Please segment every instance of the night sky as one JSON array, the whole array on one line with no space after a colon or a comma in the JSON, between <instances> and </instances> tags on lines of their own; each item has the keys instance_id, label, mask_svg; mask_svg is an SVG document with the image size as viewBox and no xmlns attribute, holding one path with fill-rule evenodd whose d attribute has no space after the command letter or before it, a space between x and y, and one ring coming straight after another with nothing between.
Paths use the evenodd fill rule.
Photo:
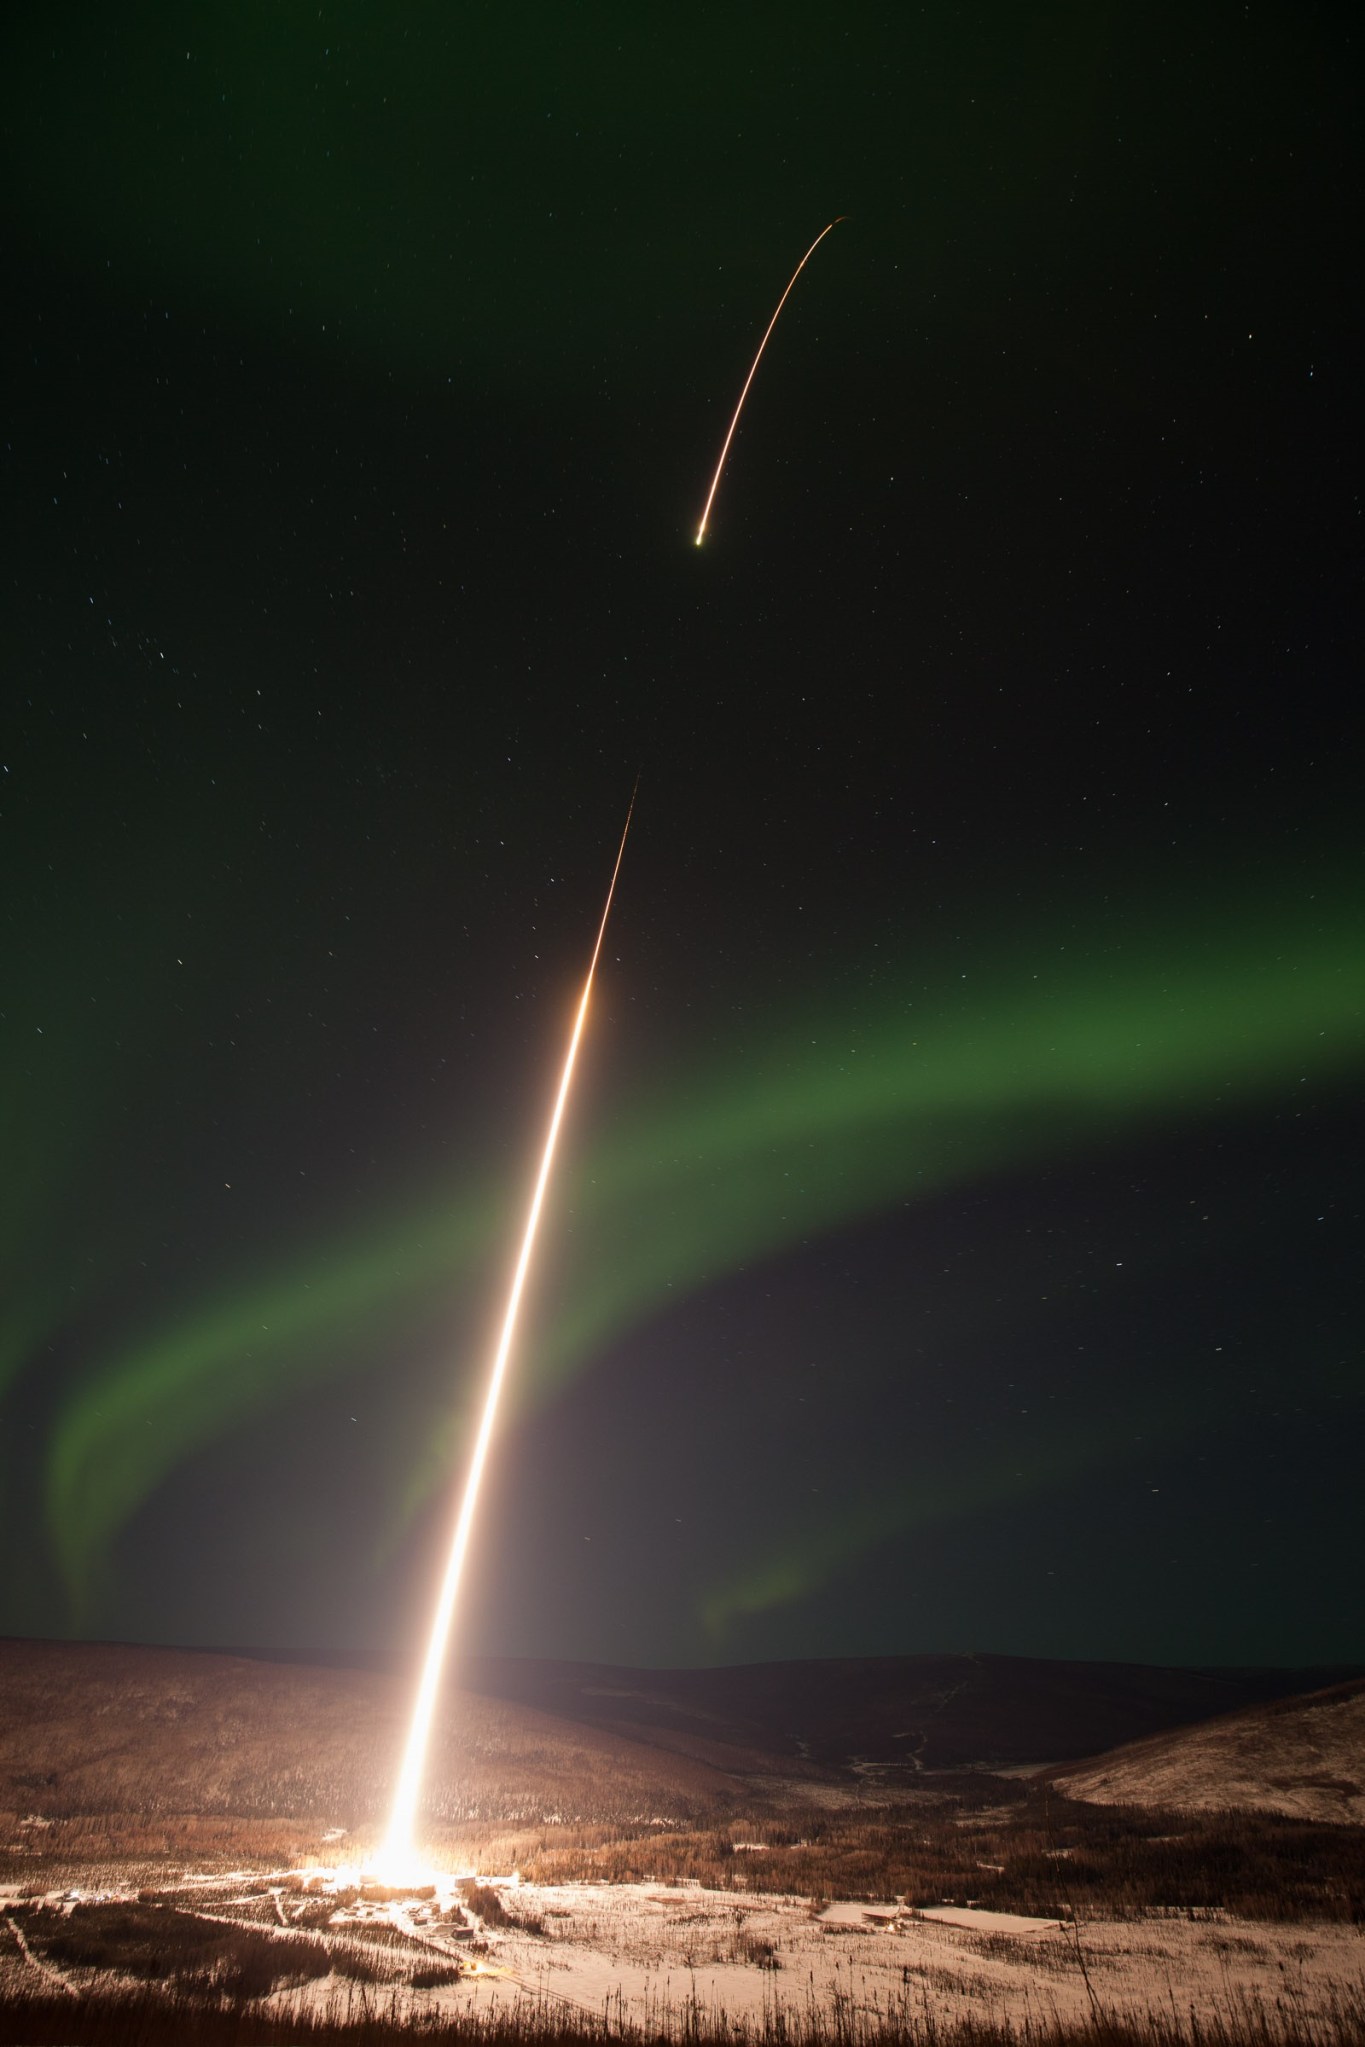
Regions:
<instances>
[{"instance_id":1,"label":"night sky","mask_svg":"<svg viewBox=\"0 0 1365 2047\"><path fill-rule=\"evenodd\" d=\"M1360 462L1359 69L1348 9L1152 7L76 6L10 6L0 29L4 312L0 1161L0 1632L359 1652L409 1649L421 1630L563 1046L637 771L640 793L460 1629L469 1651L662 1663L953 1650L1194 1662L1365 1661L1358 1263L1365 989L1358 864ZM764 356L702 549L691 539L739 385L794 263L834 214Z\"/></svg>"}]
</instances>

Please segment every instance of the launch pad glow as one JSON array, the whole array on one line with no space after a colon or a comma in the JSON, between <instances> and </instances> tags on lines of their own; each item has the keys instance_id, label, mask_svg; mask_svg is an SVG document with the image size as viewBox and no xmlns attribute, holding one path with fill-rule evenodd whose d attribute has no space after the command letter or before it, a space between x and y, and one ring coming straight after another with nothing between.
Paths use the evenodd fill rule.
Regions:
<instances>
[{"instance_id":1,"label":"launch pad glow","mask_svg":"<svg viewBox=\"0 0 1365 2047\"><path fill-rule=\"evenodd\" d=\"M445 1573L441 1584L385 1841L374 1866L388 1881L401 1881L420 1866L414 1836L415 1818L438 1691L475 1512L554 1156L634 807L633 793L596 939L573 1026L510 1289Z\"/></svg>"}]
</instances>

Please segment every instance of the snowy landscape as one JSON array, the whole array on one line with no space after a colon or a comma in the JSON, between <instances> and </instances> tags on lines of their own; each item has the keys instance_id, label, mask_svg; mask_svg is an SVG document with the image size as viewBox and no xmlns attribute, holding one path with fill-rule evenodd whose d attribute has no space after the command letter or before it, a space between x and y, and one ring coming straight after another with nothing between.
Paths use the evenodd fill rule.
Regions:
<instances>
[{"instance_id":1,"label":"snowy landscape","mask_svg":"<svg viewBox=\"0 0 1365 2047\"><path fill-rule=\"evenodd\" d=\"M808 1667L824 1701L869 1697L917 1743L916 1766L880 1762L872 1709L856 1731L869 1748L832 1761L831 1723L803 1708L800 1672L770 1686L810 1734L774 1734L762 1672L657 1674L650 1686L534 1666L503 1674L503 1689L553 1691L562 1710L633 1712L634 1738L507 1699L454 1692L443 1718L428 1869L399 1885L375 1880L388 1715L398 1715L402 1686L391 1676L150 1650L9 1643L1 1650L9 1715L0 1744L0 2039L166 2038L191 2021L205 2039L366 2039L374 2026L431 2038L475 2029L526 2036L607 2028L631 2037L1012 2038L1252 2039L1345 2047L1365 2016L1365 1835L1357 1821L1365 1684L1352 1678L1302 1699L1273 1698L1073 1764L1002 1760L1011 1725L1060 1686L1079 1714L1088 1669L983 1659L945 1682L931 1658L876 1669ZM1179 1674L1110 1667L1096 1680L1099 1722L1182 1711ZM987 1751L974 1763L923 1764L968 1738ZM1219 1805L1213 1761L1232 1756ZM1263 1694L1275 1681L1247 1672L1239 1681Z\"/></svg>"}]
</instances>

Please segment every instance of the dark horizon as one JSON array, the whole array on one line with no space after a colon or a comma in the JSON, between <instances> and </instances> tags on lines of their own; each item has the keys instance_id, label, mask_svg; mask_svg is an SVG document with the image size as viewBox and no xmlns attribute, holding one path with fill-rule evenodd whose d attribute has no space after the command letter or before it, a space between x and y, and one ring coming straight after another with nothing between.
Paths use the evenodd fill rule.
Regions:
<instances>
[{"instance_id":1,"label":"dark horizon","mask_svg":"<svg viewBox=\"0 0 1365 2047\"><path fill-rule=\"evenodd\" d=\"M929 1650L745 1660L723 1663L672 1665L636 1665L585 1659L489 1655L472 1652L454 1653L442 1683L460 1690L461 1671L506 1665L664 1677L821 1666L870 1666L949 1662L1054 1665L1075 1669L1090 1667L1201 1675L1252 1676L1274 1674L1305 1675L1321 1681L1303 1689L1312 1692L1365 1676L1365 1662L1248 1665L1234 1664L1159 1664L1116 1658L1035 1657L984 1650ZM216 1656L317 1668L399 1674L416 1670L424 1646L420 1641L403 1650L327 1649L312 1647L142 1641L84 1636L20 1636L0 1634L0 1643L99 1648L164 1650L176 1654Z\"/></svg>"}]
</instances>

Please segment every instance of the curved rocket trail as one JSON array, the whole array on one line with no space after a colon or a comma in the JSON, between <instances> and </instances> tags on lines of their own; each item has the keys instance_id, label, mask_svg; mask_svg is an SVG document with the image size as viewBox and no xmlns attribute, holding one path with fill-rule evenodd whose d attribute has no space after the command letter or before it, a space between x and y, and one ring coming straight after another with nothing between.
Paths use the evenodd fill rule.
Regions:
<instances>
[{"instance_id":1,"label":"curved rocket trail","mask_svg":"<svg viewBox=\"0 0 1365 2047\"><path fill-rule=\"evenodd\" d=\"M400 1879L416 1862L413 1828L434 1710L462 1571L520 1306L595 975L636 799L633 792L557 1093L512 1282L445 1574L441 1585L384 1847L376 1867Z\"/></svg>"},{"instance_id":2,"label":"curved rocket trail","mask_svg":"<svg viewBox=\"0 0 1365 2047\"><path fill-rule=\"evenodd\" d=\"M695 545L700 546L703 541L712 506L726 462L730 446L750 387L765 348L782 310L801 272L820 243L845 216L837 216L820 233L802 258L781 297L763 336L743 387L726 435L695 537Z\"/></svg>"}]
</instances>

